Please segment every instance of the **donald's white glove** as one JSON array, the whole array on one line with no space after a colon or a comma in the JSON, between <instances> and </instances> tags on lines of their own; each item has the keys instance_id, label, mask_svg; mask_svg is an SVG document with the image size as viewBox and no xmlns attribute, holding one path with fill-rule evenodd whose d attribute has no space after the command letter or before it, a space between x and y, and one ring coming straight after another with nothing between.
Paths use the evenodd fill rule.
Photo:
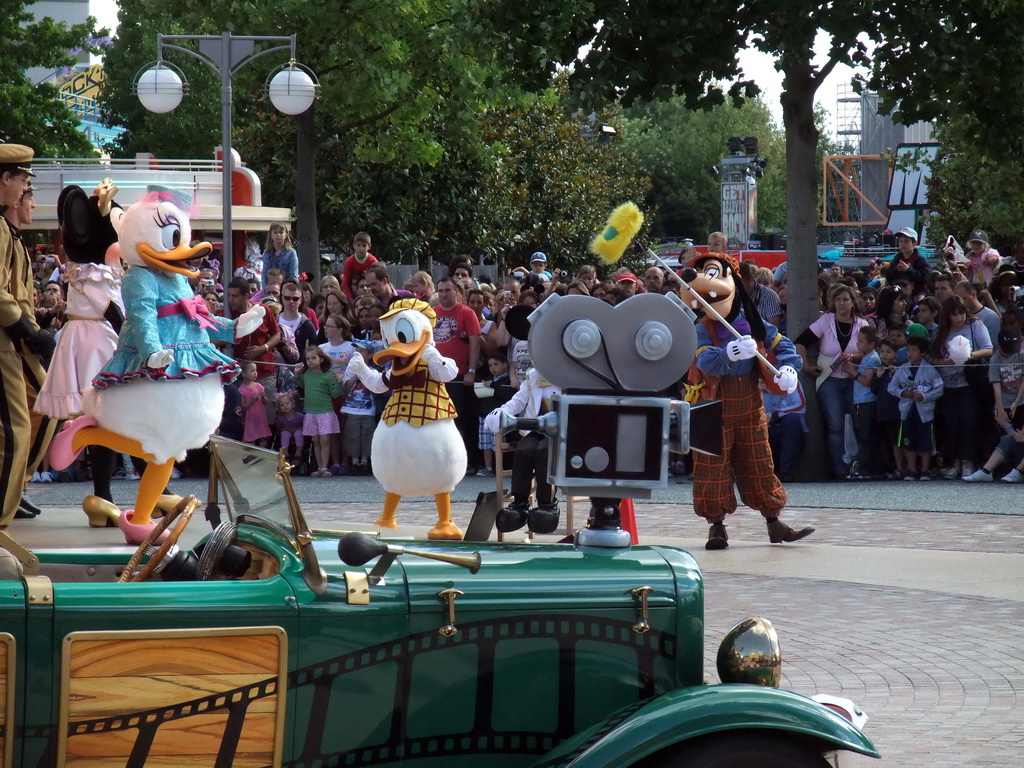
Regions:
<instances>
[{"instance_id":1,"label":"donald's white glove","mask_svg":"<svg viewBox=\"0 0 1024 768\"><path fill-rule=\"evenodd\" d=\"M777 386L788 394L792 393L797 388L798 382L798 372L791 366L784 366L779 369L779 373L774 377L774 381Z\"/></svg>"},{"instance_id":2,"label":"donald's white glove","mask_svg":"<svg viewBox=\"0 0 1024 768\"><path fill-rule=\"evenodd\" d=\"M346 367L346 372L351 374L361 379L361 375L367 371L368 367L361 354L357 352L350 359Z\"/></svg>"},{"instance_id":3,"label":"donald's white glove","mask_svg":"<svg viewBox=\"0 0 1024 768\"><path fill-rule=\"evenodd\" d=\"M747 335L728 343L726 347L727 357L734 362L754 358L757 354L757 343L751 336Z\"/></svg>"},{"instance_id":4,"label":"donald's white glove","mask_svg":"<svg viewBox=\"0 0 1024 768\"><path fill-rule=\"evenodd\" d=\"M158 369L164 368L174 360L174 354L172 350L168 349L162 349L150 355L146 363L149 368Z\"/></svg>"},{"instance_id":5,"label":"donald's white glove","mask_svg":"<svg viewBox=\"0 0 1024 768\"><path fill-rule=\"evenodd\" d=\"M421 360L429 364L434 361L440 361L444 359L443 355L439 351L436 346L432 344L428 344L424 349L421 355Z\"/></svg>"}]
</instances>

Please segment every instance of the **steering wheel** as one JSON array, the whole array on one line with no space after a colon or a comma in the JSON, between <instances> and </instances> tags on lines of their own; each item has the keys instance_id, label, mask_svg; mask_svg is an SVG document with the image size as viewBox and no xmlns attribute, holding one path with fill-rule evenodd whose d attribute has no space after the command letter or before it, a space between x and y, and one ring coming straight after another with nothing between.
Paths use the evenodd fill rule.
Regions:
<instances>
[{"instance_id":1,"label":"steering wheel","mask_svg":"<svg viewBox=\"0 0 1024 768\"><path fill-rule=\"evenodd\" d=\"M189 496L163 517L140 545L118 578L117 583L136 582L145 581L176 543L187 526L194 513L201 505L201 501L195 496ZM156 552L149 559L139 572L132 578L132 574L146 552L169 526L176 522L175 526Z\"/></svg>"}]
</instances>

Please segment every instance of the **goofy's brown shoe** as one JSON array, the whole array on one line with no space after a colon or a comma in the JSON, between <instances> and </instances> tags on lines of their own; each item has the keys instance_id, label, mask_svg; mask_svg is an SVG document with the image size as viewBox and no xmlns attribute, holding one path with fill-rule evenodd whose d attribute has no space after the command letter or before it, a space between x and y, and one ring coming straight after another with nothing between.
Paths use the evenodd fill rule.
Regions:
<instances>
[{"instance_id":1,"label":"goofy's brown shoe","mask_svg":"<svg viewBox=\"0 0 1024 768\"><path fill-rule=\"evenodd\" d=\"M710 523L709 536L705 546L707 550L721 550L728 547L728 535L724 523L720 521Z\"/></svg>"},{"instance_id":2,"label":"goofy's brown shoe","mask_svg":"<svg viewBox=\"0 0 1024 768\"><path fill-rule=\"evenodd\" d=\"M806 527L796 532L777 518L766 520L770 541L771 543L794 542L802 539L812 534L816 529L812 527Z\"/></svg>"}]
</instances>

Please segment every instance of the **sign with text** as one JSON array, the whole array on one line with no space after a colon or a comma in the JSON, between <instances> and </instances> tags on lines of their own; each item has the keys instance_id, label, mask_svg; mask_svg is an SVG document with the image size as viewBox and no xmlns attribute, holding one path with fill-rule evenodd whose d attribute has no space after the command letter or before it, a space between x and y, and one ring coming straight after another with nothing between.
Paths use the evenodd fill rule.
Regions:
<instances>
[{"instance_id":1,"label":"sign with text","mask_svg":"<svg viewBox=\"0 0 1024 768\"><path fill-rule=\"evenodd\" d=\"M756 231L756 184L751 180L737 182L729 181L721 183L721 228L726 237L730 248L747 248L751 233Z\"/></svg>"}]
</instances>

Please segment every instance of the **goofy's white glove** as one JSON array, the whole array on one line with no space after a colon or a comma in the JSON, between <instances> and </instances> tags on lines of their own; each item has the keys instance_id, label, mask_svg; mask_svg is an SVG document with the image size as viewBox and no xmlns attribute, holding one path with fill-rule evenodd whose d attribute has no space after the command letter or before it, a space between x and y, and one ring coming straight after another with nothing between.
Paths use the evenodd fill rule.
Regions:
<instances>
[{"instance_id":1,"label":"goofy's white glove","mask_svg":"<svg viewBox=\"0 0 1024 768\"><path fill-rule=\"evenodd\" d=\"M729 360L734 362L754 358L757 354L757 343L751 336L747 335L730 342L726 346L726 352Z\"/></svg>"},{"instance_id":2,"label":"goofy's white glove","mask_svg":"<svg viewBox=\"0 0 1024 768\"><path fill-rule=\"evenodd\" d=\"M778 374L774 377L774 381L777 386L788 394L792 393L798 387L798 372L791 366L784 366L779 369Z\"/></svg>"}]
</instances>

